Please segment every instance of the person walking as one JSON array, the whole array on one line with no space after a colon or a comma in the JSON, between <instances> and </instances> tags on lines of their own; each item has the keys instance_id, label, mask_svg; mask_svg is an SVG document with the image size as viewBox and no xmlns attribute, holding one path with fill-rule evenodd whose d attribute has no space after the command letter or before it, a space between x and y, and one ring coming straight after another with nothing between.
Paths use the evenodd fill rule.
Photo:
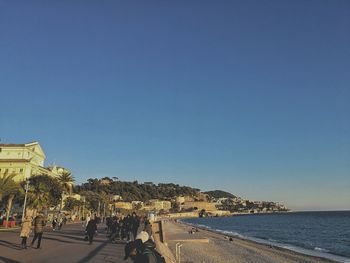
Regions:
<instances>
[{"instance_id":1,"label":"person walking","mask_svg":"<svg viewBox=\"0 0 350 263\"><path fill-rule=\"evenodd\" d=\"M27 249L27 240L30 234L31 230L31 217L27 215L22 223L21 229L20 236L22 239L21 243L22 249Z\"/></svg>"},{"instance_id":2,"label":"person walking","mask_svg":"<svg viewBox=\"0 0 350 263\"><path fill-rule=\"evenodd\" d=\"M33 239L31 243L32 248L34 244L37 239L38 239L37 245L37 249L40 249L41 241L43 233L43 230L45 225L45 221L43 216L40 212L34 219L34 223L33 221L34 227L34 235Z\"/></svg>"},{"instance_id":3,"label":"person walking","mask_svg":"<svg viewBox=\"0 0 350 263\"><path fill-rule=\"evenodd\" d=\"M144 225L145 223L144 231L148 233L150 239L152 239L154 241L153 235L152 226L149 220L147 219L146 218Z\"/></svg>"},{"instance_id":4,"label":"person walking","mask_svg":"<svg viewBox=\"0 0 350 263\"><path fill-rule=\"evenodd\" d=\"M58 230L62 230L61 229L63 225L63 219L61 216L58 220Z\"/></svg>"},{"instance_id":5,"label":"person walking","mask_svg":"<svg viewBox=\"0 0 350 263\"><path fill-rule=\"evenodd\" d=\"M140 220L136 213L134 211L131 218L131 228L133 239L134 240L136 240L137 232L140 224Z\"/></svg>"},{"instance_id":6,"label":"person walking","mask_svg":"<svg viewBox=\"0 0 350 263\"><path fill-rule=\"evenodd\" d=\"M83 221L83 226L87 227L88 224L91 219L90 215L87 215L87 216L84 222Z\"/></svg>"},{"instance_id":7,"label":"person walking","mask_svg":"<svg viewBox=\"0 0 350 263\"><path fill-rule=\"evenodd\" d=\"M54 232L56 229L57 224L57 220L55 217L52 221L52 228Z\"/></svg>"},{"instance_id":8,"label":"person walking","mask_svg":"<svg viewBox=\"0 0 350 263\"><path fill-rule=\"evenodd\" d=\"M126 260L130 257L131 260L135 263L165 263L165 259L156 251L155 247L155 243L151 240L150 241L148 234L143 231L136 237L135 241L128 242L125 246L124 248L125 254L124 260Z\"/></svg>"},{"instance_id":9,"label":"person walking","mask_svg":"<svg viewBox=\"0 0 350 263\"><path fill-rule=\"evenodd\" d=\"M90 244L92 244L93 240L93 238L94 236L97 231L97 223L96 219L90 219L86 227L86 232L88 237L89 243Z\"/></svg>"}]
</instances>

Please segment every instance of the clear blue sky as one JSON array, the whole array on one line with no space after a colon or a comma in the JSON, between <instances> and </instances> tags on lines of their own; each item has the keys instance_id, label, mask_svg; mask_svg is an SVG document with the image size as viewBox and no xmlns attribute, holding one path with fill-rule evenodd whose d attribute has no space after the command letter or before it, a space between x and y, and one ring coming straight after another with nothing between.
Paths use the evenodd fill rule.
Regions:
<instances>
[{"instance_id":1,"label":"clear blue sky","mask_svg":"<svg viewBox=\"0 0 350 263\"><path fill-rule=\"evenodd\" d=\"M63 1L0 1L0 137L3 143L24 143L38 139L47 154L47 165L53 162L71 169L79 183L91 177L116 176L123 180L170 182L197 187L203 190L222 189L249 199L280 201L295 209L350 209L350 0L283 1Z\"/></svg>"}]
</instances>

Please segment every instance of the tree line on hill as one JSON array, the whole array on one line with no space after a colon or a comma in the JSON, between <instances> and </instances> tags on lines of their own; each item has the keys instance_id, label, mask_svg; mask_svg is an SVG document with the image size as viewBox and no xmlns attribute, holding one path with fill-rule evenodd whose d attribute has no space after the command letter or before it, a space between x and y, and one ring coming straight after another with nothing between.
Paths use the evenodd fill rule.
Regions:
<instances>
[{"instance_id":1,"label":"tree line on hill","mask_svg":"<svg viewBox=\"0 0 350 263\"><path fill-rule=\"evenodd\" d=\"M172 183L163 183L155 184L151 182L140 183L137 181L129 182L107 177L101 179L93 178L89 179L84 183L73 186L74 178L69 172L56 177L51 177L47 175L36 175L29 178L29 182L27 204L28 208L42 211L54 208L58 212L62 210L71 211L80 211L85 209L99 213L103 209L107 209L115 196L119 196L122 201L137 201L146 202L152 199L173 200L177 197L182 196L186 196L197 197L201 193L199 189L187 186L182 186ZM13 174L9 175L8 174L0 176L0 209L3 208L6 213L6 219L10 216L13 202L21 207L23 205L26 182L16 182L12 179L17 175ZM233 211L239 209L232 199L237 198L233 194L219 190L203 192L208 195L208 200L213 200L221 198L228 198L222 204L221 209ZM73 192L83 197L79 200L72 195ZM252 208L256 205L247 201L246 206Z\"/></svg>"},{"instance_id":2,"label":"tree line on hill","mask_svg":"<svg viewBox=\"0 0 350 263\"><path fill-rule=\"evenodd\" d=\"M93 178L89 179L84 183L73 186L74 178L69 172L56 177L52 177L42 174L30 177L29 182L27 204L27 208L41 211L54 208L58 211L63 210L71 211L83 206L87 209L93 211L100 211L101 207L106 207L111 201L111 196L119 195L123 201L139 201L146 202L153 199L171 200L178 196L196 196L200 191L199 189L172 183L163 183L155 184L150 182L146 183L139 183L136 181L131 182L121 181L115 178L110 178L106 177L101 179ZM5 174L0 176L0 213L6 213L6 218L9 218L14 204L22 207L24 200L26 182L18 182L14 181L15 174ZM73 192L82 196L82 200L78 200L71 196Z\"/></svg>"},{"instance_id":3,"label":"tree line on hill","mask_svg":"<svg viewBox=\"0 0 350 263\"><path fill-rule=\"evenodd\" d=\"M101 179L88 179L87 182L80 185L75 185L75 192L79 194L84 195L89 192L100 193L107 195L118 195L125 201L140 201L145 202L152 199L156 199L169 200L178 196L193 196L197 195L200 191L199 189L186 186L181 186L177 184L171 183L160 183L157 185L150 182L146 183L138 183L138 181L129 182L125 181L120 181L106 177Z\"/></svg>"},{"instance_id":4,"label":"tree line on hill","mask_svg":"<svg viewBox=\"0 0 350 263\"><path fill-rule=\"evenodd\" d=\"M221 198L236 198L236 196L228 192L227 192L220 190L215 190L213 191L208 191L203 193L210 195L209 196L212 198L218 199Z\"/></svg>"}]
</instances>

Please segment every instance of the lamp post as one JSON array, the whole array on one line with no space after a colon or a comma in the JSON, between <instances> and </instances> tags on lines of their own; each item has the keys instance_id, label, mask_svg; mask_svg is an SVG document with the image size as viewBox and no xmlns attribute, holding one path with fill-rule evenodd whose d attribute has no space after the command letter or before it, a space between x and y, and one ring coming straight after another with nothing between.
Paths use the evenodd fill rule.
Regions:
<instances>
[{"instance_id":1,"label":"lamp post","mask_svg":"<svg viewBox=\"0 0 350 263\"><path fill-rule=\"evenodd\" d=\"M23 208L22 217L22 222L24 221L26 208L27 196L27 194L29 186L29 181L27 178L25 188L25 196Z\"/></svg>"},{"instance_id":2,"label":"lamp post","mask_svg":"<svg viewBox=\"0 0 350 263\"><path fill-rule=\"evenodd\" d=\"M62 190L61 197L61 202L59 212L60 215L61 213L61 212L63 209L63 203L64 199L63 201L65 194L64 190L63 192Z\"/></svg>"},{"instance_id":3,"label":"lamp post","mask_svg":"<svg viewBox=\"0 0 350 263\"><path fill-rule=\"evenodd\" d=\"M85 196L81 196L81 200L83 201L83 209L82 213L84 214L82 216L85 220L85 199L86 201Z\"/></svg>"}]
</instances>

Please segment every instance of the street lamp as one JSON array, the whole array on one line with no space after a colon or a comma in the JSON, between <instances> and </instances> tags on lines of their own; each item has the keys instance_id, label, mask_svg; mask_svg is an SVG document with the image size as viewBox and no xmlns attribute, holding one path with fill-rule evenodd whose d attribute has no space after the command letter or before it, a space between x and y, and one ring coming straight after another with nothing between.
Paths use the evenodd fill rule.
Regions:
<instances>
[{"instance_id":1,"label":"street lamp","mask_svg":"<svg viewBox=\"0 0 350 263\"><path fill-rule=\"evenodd\" d=\"M25 196L23 208L22 217L22 223L24 220L26 208L27 197L27 193L29 188L29 179L26 180L25 191Z\"/></svg>"},{"instance_id":2,"label":"street lamp","mask_svg":"<svg viewBox=\"0 0 350 263\"><path fill-rule=\"evenodd\" d=\"M61 214L61 212L63 209L63 203L64 199L63 201L65 194L65 193L66 192L62 191L61 196L61 202L59 210L59 214Z\"/></svg>"},{"instance_id":3,"label":"street lamp","mask_svg":"<svg viewBox=\"0 0 350 263\"><path fill-rule=\"evenodd\" d=\"M86 199L85 196L81 196L81 200L83 201L83 217L85 220L85 203Z\"/></svg>"}]
</instances>

